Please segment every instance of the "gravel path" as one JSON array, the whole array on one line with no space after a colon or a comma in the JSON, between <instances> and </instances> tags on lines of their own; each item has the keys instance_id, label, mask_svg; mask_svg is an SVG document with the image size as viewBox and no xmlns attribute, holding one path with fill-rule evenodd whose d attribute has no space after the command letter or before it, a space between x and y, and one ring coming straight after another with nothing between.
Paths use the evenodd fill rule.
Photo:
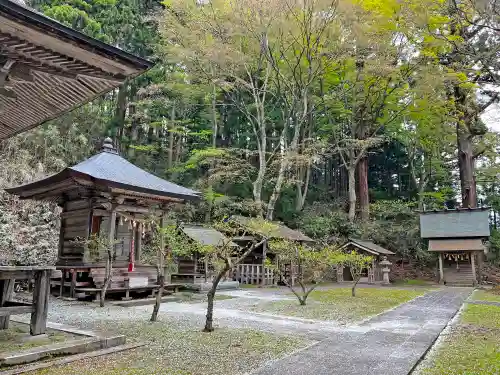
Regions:
<instances>
[{"instance_id":1,"label":"gravel path","mask_svg":"<svg viewBox=\"0 0 500 375\"><path fill-rule=\"evenodd\" d=\"M293 300L293 297L276 295L265 292L239 290L218 293L239 298L216 301L214 311L215 323L217 327L252 329L286 335L290 334L302 336L312 340L321 340L326 338L333 332L338 332L345 329L345 325L334 321L323 321L262 313L248 312L249 308L263 301ZM123 323L127 322L148 321L152 311L153 305L129 307L121 307L108 304L102 309L92 302L85 303L53 299L50 304L48 320L52 322L62 323L86 329L97 329L101 326L108 326L118 321ZM194 303L186 303L168 302L161 305L159 316L169 324L184 328L203 327L206 311L206 302Z\"/></svg>"},{"instance_id":2,"label":"gravel path","mask_svg":"<svg viewBox=\"0 0 500 375\"><path fill-rule=\"evenodd\" d=\"M253 373L255 375L362 375L366 374L375 375L407 375L432 344L472 291L470 288L448 288L432 292L375 317L357 326L352 326L311 347L285 359L271 363Z\"/></svg>"}]
</instances>

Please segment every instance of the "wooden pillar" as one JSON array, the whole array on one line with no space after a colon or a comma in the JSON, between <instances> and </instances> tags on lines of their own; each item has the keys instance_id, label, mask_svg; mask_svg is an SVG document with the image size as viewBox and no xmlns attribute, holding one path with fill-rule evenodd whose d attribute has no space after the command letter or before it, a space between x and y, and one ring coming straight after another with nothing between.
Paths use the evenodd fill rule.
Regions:
<instances>
[{"instance_id":1,"label":"wooden pillar","mask_svg":"<svg viewBox=\"0 0 500 375\"><path fill-rule=\"evenodd\" d=\"M140 264L140 260L142 255L142 239L143 223L139 222L136 227L136 233L135 252L135 258L137 263Z\"/></svg>"},{"instance_id":2,"label":"wooden pillar","mask_svg":"<svg viewBox=\"0 0 500 375\"><path fill-rule=\"evenodd\" d=\"M75 298L75 292L76 284L77 272L74 268L70 270L71 276L70 293L70 297L73 298Z\"/></svg>"},{"instance_id":3,"label":"wooden pillar","mask_svg":"<svg viewBox=\"0 0 500 375\"><path fill-rule=\"evenodd\" d=\"M48 310L49 300L50 277L51 271L49 270L43 270L35 272L35 282L33 294L33 311L31 315L30 330L30 335L37 335L44 334L46 330L46 326Z\"/></svg>"},{"instance_id":4,"label":"wooden pillar","mask_svg":"<svg viewBox=\"0 0 500 375\"><path fill-rule=\"evenodd\" d=\"M439 282L440 284L444 284L445 279L444 281L443 263L443 256L442 252L439 252L439 256L438 260L439 264Z\"/></svg>"},{"instance_id":5,"label":"wooden pillar","mask_svg":"<svg viewBox=\"0 0 500 375\"><path fill-rule=\"evenodd\" d=\"M477 284L476 268L475 265L475 252L471 252L470 255L471 259L471 263L473 279L473 286L476 286Z\"/></svg>"},{"instance_id":6,"label":"wooden pillar","mask_svg":"<svg viewBox=\"0 0 500 375\"><path fill-rule=\"evenodd\" d=\"M164 262L165 254L165 239L163 234L161 234L160 237L160 245L157 256L158 256L158 264L160 272L159 276L164 278L165 280L165 266ZM165 216L163 212L160 219L160 228L162 231L165 225ZM158 283L161 280L157 280ZM196 266L196 261L195 264Z\"/></svg>"},{"instance_id":7,"label":"wooden pillar","mask_svg":"<svg viewBox=\"0 0 500 375\"><path fill-rule=\"evenodd\" d=\"M64 269L62 269L61 272L60 289L60 291L59 296L62 297L64 292L64 286L66 274L66 270Z\"/></svg>"},{"instance_id":8,"label":"wooden pillar","mask_svg":"<svg viewBox=\"0 0 500 375\"><path fill-rule=\"evenodd\" d=\"M264 241L263 245L262 256L263 254L262 265L262 272L261 285L264 286L266 285L266 281L265 264L267 256L267 241Z\"/></svg>"},{"instance_id":9,"label":"wooden pillar","mask_svg":"<svg viewBox=\"0 0 500 375\"><path fill-rule=\"evenodd\" d=\"M5 302L10 300L12 296L14 288L15 280L13 279L9 279L5 280L0 280L0 306L4 306ZM8 329L9 327L10 316L9 315L5 316L0 316L0 329Z\"/></svg>"}]
</instances>

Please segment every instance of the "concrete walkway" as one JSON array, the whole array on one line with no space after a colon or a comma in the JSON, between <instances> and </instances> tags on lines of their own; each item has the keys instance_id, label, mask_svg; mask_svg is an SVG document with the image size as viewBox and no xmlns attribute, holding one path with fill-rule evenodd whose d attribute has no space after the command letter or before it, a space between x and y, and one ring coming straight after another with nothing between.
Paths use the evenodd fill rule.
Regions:
<instances>
[{"instance_id":1,"label":"concrete walkway","mask_svg":"<svg viewBox=\"0 0 500 375\"><path fill-rule=\"evenodd\" d=\"M252 373L256 375L407 375L432 344L472 291L472 288L446 288L425 295L369 320L357 326L352 326L340 332L332 332L329 338L291 356L268 364Z\"/></svg>"}]
</instances>

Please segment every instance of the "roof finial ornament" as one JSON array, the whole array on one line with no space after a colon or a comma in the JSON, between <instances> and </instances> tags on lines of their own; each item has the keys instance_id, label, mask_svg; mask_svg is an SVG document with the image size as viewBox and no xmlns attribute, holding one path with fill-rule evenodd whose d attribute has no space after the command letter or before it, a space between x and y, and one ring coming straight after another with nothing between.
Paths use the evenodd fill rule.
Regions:
<instances>
[{"instance_id":1,"label":"roof finial ornament","mask_svg":"<svg viewBox=\"0 0 500 375\"><path fill-rule=\"evenodd\" d=\"M113 144L113 140L109 137L107 137L104 141L102 146L101 148L101 152L107 152L109 153L118 154L117 150L114 148Z\"/></svg>"}]
</instances>

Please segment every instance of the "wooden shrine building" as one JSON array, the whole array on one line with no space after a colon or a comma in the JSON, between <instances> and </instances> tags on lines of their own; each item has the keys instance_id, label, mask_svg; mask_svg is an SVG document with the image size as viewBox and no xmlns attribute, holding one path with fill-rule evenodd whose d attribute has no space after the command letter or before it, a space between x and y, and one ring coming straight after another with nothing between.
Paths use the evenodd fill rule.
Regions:
<instances>
[{"instance_id":1,"label":"wooden shrine building","mask_svg":"<svg viewBox=\"0 0 500 375\"><path fill-rule=\"evenodd\" d=\"M243 284L277 285L281 280L279 276L270 268L265 266L265 262L268 257L272 261L276 261L271 247L265 242L262 246L258 247L244 259L242 263L238 265L232 276L233 280L238 281ZM269 239L273 239L295 241L312 245L315 241L298 230L294 230L279 222L273 222L275 228L271 234ZM253 235L236 236L232 240L241 247L246 247L250 243L257 240ZM295 266L291 264L280 264L283 275L289 279L291 283L294 283L294 268ZM251 218L236 215L230 218L244 229L247 226Z\"/></svg>"},{"instance_id":2,"label":"wooden shrine building","mask_svg":"<svg viewBox=\"0 0 500 375\"><path fill-rule=\"evenodd\" d=\"M438 268L439 282L448 285L476 285L479 279L478 270L478 261L481 262L486 248L482 242L490 236L489 217L490 208L483 208L464 208L440 211L425 211L420 213L420 220L421 238L428 240L428 251L438 253Z\"/></svg>"},{"instance_id":3,"label":"wooden shrine building","mask_svg":"<svg viewBox=\"0 0 500 375\"><path fill-rule=\"evenodd\" d=\"M100 288L104 280L104 268L107 257L107 253L92 254L88 247L78 239L87 239L93 235L108 236L110 242L114 242L113 267L114 271L110 291L116 290L148 288L151 284L156 284L156 267L138 265L141 254L141 240L144 229L142 224L152 215L163 216L169 204L199 199L198 193L155 176L130 163L119 155L108 137L104 142L101 152L86 160L47 178L32 183L6 190L22 199L53 200L62 208L59 251L56 267L64 272L60 286L62 293L66 280L66 271L71 271L70 293L88 291L89 288Z\"/></svg>"},{"instance_id":4,"label":"wooden shrine building","mask_svg":"<svg viewBox=\"0 0 500 375\"><path fill-rule=\"evenodd\" d=\"M369 240L349 239L350 240L339 249L347 253L353 250L359 253L373 257L372 266L364 270L360 282L365 283L374 283L383 281L383 273L381 272L382 268L379 263L388 257L395 255L395 253L380 246ZM337 282L350 281L354 280L348 267L337 267Z\"/></svg>"},{"instance_id":5,"label":"wooden shrine building","mask_svg":"<svg viewBox=\"0 0 500 375\"><path fill-rule=\"evenodd\" d=\"M0 140L6 139L57 117L121 85L127 79L137 76L152 66L150 62L91 38L41 14L26 6L22 0L0 0ZM48 310L50 279L54 268L49 265L40 267L22 266L0 267L0 329L8 329L10 315L31 313L31 323L30 334L37 335L45 333ZM33 302L29 304L12 300L15 281L21 279L34 280ZM41 199L43 194L40 189L31 193ZM61 192L62 184L61 180L53 188ZM58 198L69 198L64 194Z\"/></svg>"},{"instance_id":6,"label":"wooden shrine building","mask_svg":"<svg viewBox=\"0 0 500 375\"><path fill-rule=\"evenodd\" d=\"M204 256L198 253L194 253L187 256L178 257L176 262L177 270L172 275L172 282L181 283L201 283L211 281L213 271ZM236 249L238 245L231 241L220 232L215 229L203 225L187 224L181 224L179 229L189 240L194 241L202 245L215 246L230 246Z\"/></svg>"}]
</instances>

